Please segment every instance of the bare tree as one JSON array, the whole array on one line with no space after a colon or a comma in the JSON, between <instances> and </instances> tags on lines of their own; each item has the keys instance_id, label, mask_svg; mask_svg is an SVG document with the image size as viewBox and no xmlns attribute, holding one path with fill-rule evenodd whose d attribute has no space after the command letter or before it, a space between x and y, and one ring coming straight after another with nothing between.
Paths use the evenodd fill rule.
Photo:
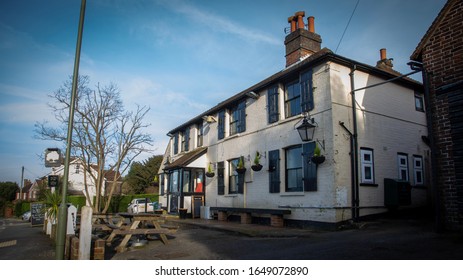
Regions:
<instances>
[{"instance_id":1,"label":"bare tree","mask_svg":"<svg viewBox=\"0 0 463 280\"><path fill-rule=\"evenodd\" d=\"M110 205L112 196L121 176L127 169L135 158L141 153L148 150L146 145L151 145L153 139L147 134L141 131L149 125L143 123L143 119L149 110L148 106L138 106L134 112L125 111L120 96L120 92L116 85L112 84L105 86L96 85L93 91L89 86L89 76L79 76L75 111L71 154L81 159L85 169L84 176L84 184L88 204L97 212L106 213ZM55 112L55 119L63 125L57 128L49 127L46 122L35 124L36 137L45 140L53 140L66 143L70 97L72 85L72 77L50 96L55 101L48 106ZM94 182L96 195L94 202L89 194L89 182ZM105 179L110 181L109 189L104 186Z\"/></svg>"}]
</instances>

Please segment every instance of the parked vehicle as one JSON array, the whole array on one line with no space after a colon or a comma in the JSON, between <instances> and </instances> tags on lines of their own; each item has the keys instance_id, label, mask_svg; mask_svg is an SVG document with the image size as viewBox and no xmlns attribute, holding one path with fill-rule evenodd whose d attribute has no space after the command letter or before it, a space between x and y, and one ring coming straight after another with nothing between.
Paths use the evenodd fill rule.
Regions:
<instances>
[{"instance_id":1,"label":"parked vehicle","mask_svg":"<svg viewBox=\"0 0 463 280\"><path fill-rule=\"evenodd\" d=\"M31 211L25 211L27 212L23 213L21 217L22 217L22 220L27 221L29 221L30 223L31 219Z\"/></svg>"},{"instance_id":2,"label":"parked vehicle","mask_svg":"<svg viewBox=\"0 0 463 280\"><path fill-rule=\"evenodd\" d=\"M130 204L128 205L127 212L130 213L145 213L145 212L153 213L155 209L156 209L155 204L157 205L157 203L151 202L149 198L137 198L132 200ZM145 210L146 207L146 211Z\"/></svg>"}]
</instances>

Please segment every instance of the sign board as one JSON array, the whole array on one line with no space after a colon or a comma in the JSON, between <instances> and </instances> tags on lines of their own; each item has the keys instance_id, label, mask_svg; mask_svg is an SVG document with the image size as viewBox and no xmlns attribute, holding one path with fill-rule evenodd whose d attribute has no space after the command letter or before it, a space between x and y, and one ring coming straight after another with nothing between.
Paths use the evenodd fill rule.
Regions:
<instances>
[{"instance_id":1,"label":"sign board","mask_svg":"<svg viewBox=\"0 0 463 280\"><path fill-rule=\"evenodd\" d=\"M39 225L43 225L44 223L44 219L45 213L44 213L46 205L42 203L32 203L30 204L31 208L31 224L32 226Z\"/></svg>"},{"instance_id":2,"label":"sign board","mask_svg":"<svg viewBox=\"0 0 463 280\"><path fill-rule=\"evenodd\" d=\"M48 178L48 187L52 188L53 187L58 187L59 180L59 176L57 175L49 175Z\"/></svg>"},{"instance_id":3,"label":"sign board","mask_svg":"<svg viewBox=\"0 0 463 280\"><path fill-rule=\"evenodd\" d=\"M62 164L62 158L60 149L56 148L47 148L45 151L45 167L60 167Z\"/></svg>"}]
</instances>

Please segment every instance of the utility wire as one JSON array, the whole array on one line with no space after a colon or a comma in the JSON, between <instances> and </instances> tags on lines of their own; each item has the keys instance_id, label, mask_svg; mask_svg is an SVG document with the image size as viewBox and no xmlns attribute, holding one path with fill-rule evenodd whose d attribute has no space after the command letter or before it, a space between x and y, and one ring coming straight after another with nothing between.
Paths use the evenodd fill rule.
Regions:
<instances>
[{"instance_id":1,"label":"utility wire","mask_svg":"<svg viewBox=\"0 0 463 280\"><path fill-rule=\"evenodd\" d=\"M351 21L355 12L360 1L361 0L357 0L357 2L352 13L348 22L346 26L339 42L336 48L335 53L337 53L337 51L342 41L344 36Z\"/></svg>"}]
</instances>

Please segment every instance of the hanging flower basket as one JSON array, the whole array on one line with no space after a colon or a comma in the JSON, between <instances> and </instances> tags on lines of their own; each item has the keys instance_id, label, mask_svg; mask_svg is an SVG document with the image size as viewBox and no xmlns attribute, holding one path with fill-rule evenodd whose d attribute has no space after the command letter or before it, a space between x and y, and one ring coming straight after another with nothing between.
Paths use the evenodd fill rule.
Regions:
<instances>
[{"instance_id":1,"label":"hanging flower basket","mask_svg":"<svg viewBox=\"0 0 463 280\"><path fill-rule=\"evenodd\" d=\"M254 159L254 163L251 167L253 171L259 171L261 170L263 166L260 164L260 160L261 156L259 152L260 151L256 151L256 154Z\"/></svg>"},{"instance_id":2,"label":"hanging flower basket","mask_svg":"<svg viewBox=\"0 0 463 280\"><path fill-rule=\"evenodd\" d=\"M323 163L325 160L325 156L321 155L319 156L313 156L311 159L312 162L318 165L319 164Z\"/></svg>"},{"instance_id":3,"label":"hanging flower basket","mask_svg":"<svg viewBox=\"0 0 463 280\"><path fill-rule=\"evenodd\" d=\"M254 164L256 165L252 165L251 167L253 171L260 171L261 170L263 166L260 164Z\"/></svg>"},{"instance_id":4,"label":"hanging flower basket","mask_svg":"<svg viewBox=\"0 0 463 280\"><path fill-rule=\"evenodd\" d=\"M209 162L208 167L206 173L205 173L207 177L211 178L215 176L215 174L212 168L212 164L210 163Z\"/></svg>"}]
</instances>

